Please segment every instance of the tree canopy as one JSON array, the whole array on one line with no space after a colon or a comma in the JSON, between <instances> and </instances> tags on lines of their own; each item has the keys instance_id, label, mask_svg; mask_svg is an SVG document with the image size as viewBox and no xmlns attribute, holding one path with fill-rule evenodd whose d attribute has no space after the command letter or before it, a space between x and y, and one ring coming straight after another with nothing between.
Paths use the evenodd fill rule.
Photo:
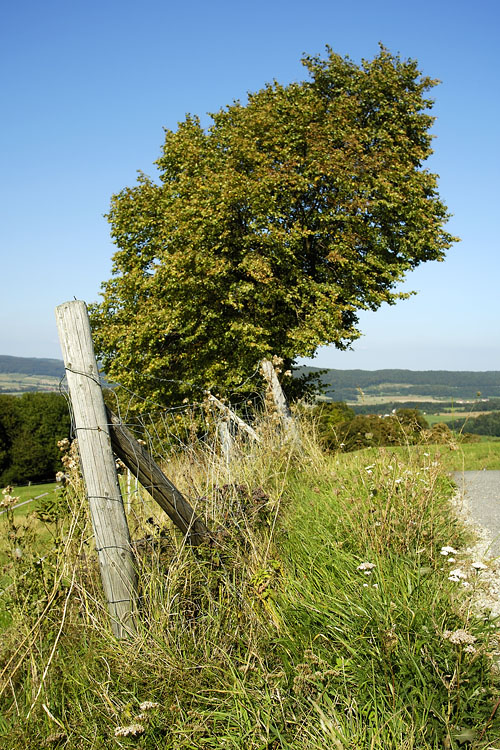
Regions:
<instances>
[{"instance_id":1,"label":"tree canopy","mask_svg":"<svg viewBox=\"0 0 500 750\"><path fill-rule=\"evenodd\" d=\"M26 393L20 396L0 395L0 487L13 483L22 484L31 481L53 480L57 472L62 468L60 451L57 445L57 441L70 436L71 426L67 403L63 395L56 393Z\"/></svg>"},{"instance_id":2,"label":"tree canopy","mask_svg":"<svg viewBox=\"0 0 500 750\"><path fill-rule=\"evenodd\" d=\"M327 49L327 57L304 57L309 79L285 85L274 82L210 116L213 123L205 130L197 117L189 115L173 130L166 130L162 154L158 160L159 183L141 173L137 184L113 196L108 218L117 250L113 257L113 277L103 284L103 299L90 310L97 350L110 377L138 393L164 402L187 394L189 385L231 387L248 377L263 357L276 354L289 365L299 356L312 356L320 345L331 344L344 349L359 336L357 311L393 303L403 295L395 287L407 272L427 260L440 260L455 239L443 229L449 215L437 192L437 176L421 166L431 153L431 101L425 95L437 82L420 74L415 60L402 60L382 47L375 59L358 64Z\"/></svg>"}]
</instances>

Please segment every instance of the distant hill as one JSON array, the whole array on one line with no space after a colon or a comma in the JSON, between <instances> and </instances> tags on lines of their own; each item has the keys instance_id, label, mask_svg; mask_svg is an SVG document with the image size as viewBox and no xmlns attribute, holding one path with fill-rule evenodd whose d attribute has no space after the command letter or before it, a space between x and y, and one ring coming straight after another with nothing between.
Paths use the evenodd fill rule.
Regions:
<instances>
[{"instance_id":1,"label":"distant hill","mask_svg":"<svg viewBox=\"0 0 500 750\"><path fill-rule=\"evenodd\" d=\"M500 398L500 371L477 372L436 370L418 371L398 369L366 370L357 369L351 370L326 369L311 367L301 367L296 370L297 375L304 373L321 373L321 380L325 388L324 394L327 398L361 404L387 400L437 399L441 400L476 399L479 391L482 398ZM54 359L19 357L0 355L0 393L18 393L29 391L55 390L65 373L63 360Z\"/></svg>"},{"instance_id":2,"label":"distant hill","mask_svg":"<svg viewBox=\"0 0 500 750\"><path fill-rule=\"evenodd\" d=\"M64 376L64 365L63 360L43 358L33 358L17 357L5 355L0 355L0 373L34 375L47 376L60 378Z\"/></svg>"},{"instance_id":3,"label":"distant hill","mask_svg":"<svg viewBox=\"0 0 500 750\"><path fill-rule=\"evenodd\" d=\"M446 399L476 399L479 392L483 398L500 397L500 371L477 372L467 371L446 371L440 370L418 371L394 369L374 370L345 370L329 369L322 372L321 368L301 367L297 373L322 373L320 377L325 389L325 395L330 398L352 402L360 402L368 398L374 398L406 397L409 401L412 397Z\"/></svg>"},{"instance_id":4,"label":"distant hill","mask_svg":"<svg viewBox=\"0 0 500 750\"><path fill-rule=\"evenodd\" d=\"M0 355L0 393L18 395L27 392L54 391L59 390L59 384L65 373L63 361L55 359L33 358L17 357L5 355Z\"/></svg>"}]
</instances>

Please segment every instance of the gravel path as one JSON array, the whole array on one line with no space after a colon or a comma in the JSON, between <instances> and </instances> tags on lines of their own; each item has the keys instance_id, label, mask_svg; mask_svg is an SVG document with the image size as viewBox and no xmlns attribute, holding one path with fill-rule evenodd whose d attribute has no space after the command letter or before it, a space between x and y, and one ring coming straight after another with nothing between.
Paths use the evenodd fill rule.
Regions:
<instances>
[{"instance_id":1,"label":"gravel path","mask_svg":"<svg viewBox=\"0 0 500 750\"><path fill-rule=\"evenodd\" d=\"M486 531L485 537L489 537L488 556L494 558L500 557L500 471L482 471L453 472L453 478L456 483L461 498L474 524L479 526Z\"/></svg>"},{"instance_id":2,"label":"gravel path","mask_svg":"<svg viewBox=\"0 0 500 750\"><path fill-rule=\"evenodd\" d=\"M452 476L458 488L453 503L458 512L468 523L472 525L478 539L473 547L464 551L471 562L475 560L487 564L486 569L480 572L474 595L475 606L478 613L489 612L492 617L500 618L500 471L478 471L453 472ZM497 666L500 671L500 645L495 653Z\"/></svg>"}]
</instances>

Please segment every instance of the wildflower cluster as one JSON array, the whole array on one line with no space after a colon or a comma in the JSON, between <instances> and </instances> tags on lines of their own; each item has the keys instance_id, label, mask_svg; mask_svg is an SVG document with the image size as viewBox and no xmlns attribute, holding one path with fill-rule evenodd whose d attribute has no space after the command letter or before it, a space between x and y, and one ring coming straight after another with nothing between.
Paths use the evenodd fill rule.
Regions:
<instances>
[{"instance_id":1,"label":"wildflower cluster","mask_svg":"<svg viewBox=\"0 0 500 750\"><path fill-rule=\"evenodd\" d=\"M0 499L0 508L4 508L8 509L14 506L18 502L20 498L16 496L11 495L13 488L9 485L2 490L2 499Z\"/></svg>"},{"instance_id":2,"label":"wildflower cluster","mask_svg":"<svg viewBox=\"0 0 500 750\"><path fill-rule=\"evenodd\" d=\"M57 444L62 454L61 459L64 469L64 471L57 472L56 477L56 482L65 482L76 483L80 477L80 466L78 450L78 443L76 439L71 442L66 438L57 442Z\"/></svg>"},{"instance_id":3,"label":"wildflower cluster","mask_svg":"<svg viewBox=\"0 0 500 750\"><path fill-rule=\"evenodd\" d=\"M369 562L364 562L357 566L357 570L361 571L366 575L371 575L372 571L376 566L373 563Z\"/></svg>"},{"instance_id":4,"label":"wildflower cluster","mask_svg":"<svg viewBox=\"0 0 500 750\"><path fill-rule=\"evenodd\" d=\"M443 632L443 638L450 641L453 645L462 645L464 644L471 645L476 642L477 638L463 629L459 629L455 631L451 631L447 630Z\"/></svg>"},{"instance_id":5,"label":"wildflower cluster","mask_svg":"<svg viewBox=\"0 0 500 750\"><path fill-rule=\"evenodd\" d=\"M466 646L463 650L465 653L472 654L476 654L476 649L473 644L477 641L477 638L463 629L458 629L454 631L445 630L442 637L454 645L459 647Z\"/></svg>"},{"instance_id":6,"label":"wildflower cluster","mask_svg":"<svg viewBox=\"0 0 500 750\"><path fill-rule=\"evenodd\" d=\"M145 727L141 724L137 723L128 726L116 727L114 733L115 736L138 736L144 733Z\"/></svg>"},{"instance_id":7,"label":"wildflower cluster","mask_svg":"<svg viewBox=\"0 0 500 750\"><path fill-rule=\"evenodd\" d=\"M449 571L448 578L451 582L461 583L463 587L468 587L470 585L467 579L468 577L467 573L462 568L458 567ZM456 562L456 558L451 556L459 554L457 550L451 546L443 546L440 551L440 554L447 558L448 563L452 563ZM469 565L474 569L476 573L487 569L487 565L480 561L474 561Z\"/></svg>"},{"instance_id":8,"label":"wildflower cluster","mask_svg":"<svg viewBox=\"0 0 500 750\"><path fill-rule=\"evenodd\" d=\"M145 728L144 724L139 722L147 722L149 718L147 713L159 707L159 703L151 701L145 701L139 704L140 713L134 719L134 723L124 726L117 726L114 731L114 736L126 736L137 737L141 735L145 732Z\"/></svg>"}]
</instances>

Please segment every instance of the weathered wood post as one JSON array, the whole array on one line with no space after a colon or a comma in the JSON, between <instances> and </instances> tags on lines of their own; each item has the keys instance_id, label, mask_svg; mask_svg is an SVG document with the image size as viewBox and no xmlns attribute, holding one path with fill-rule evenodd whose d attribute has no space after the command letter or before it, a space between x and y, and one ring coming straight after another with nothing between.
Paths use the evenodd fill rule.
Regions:
<instances>
[{"instance_id":1,"label":"weathered wood post","mask_svg":"<svg viewBox=\"0 0 500 750\"><path fill-rule=\"evenodd\" d=\"M164 474L151 455L134 437L127 427L121 423L119 418L108 409L106 411L109 425L112 448L121 461L135 474L142 485L169 516L173 522L187 537L189 543L195 546L209 542L211 538L210 533L202 520L196 515L194 510L178 489Z\"/></svg>"},{"instance_id":2,"label":"weathered wood post","mask_svg":"<svg viewBox=\"0 0 500 750\"><path fill-rule=\"evenodd\" d=\"M229 466L234 447L233 440L230 432L229 423L229 419L223 419L218 424L217 431L221 445L221 452L227 466Z\"/></svg>"},{"instance_id":3,"label":"weathered wood post","mask_svg":"<svg viewBox=\"0 0 500 750\"><path fill-rule=\"evenodd\" d=\"M57 323L73 411L74 427L77 436L81 465L86 487L99 562L102 582L110 613L113 632L119 639L135 633L134 615L136 607L137 580L131 543L111 445L108 422L93 345L87 307L83 301L76 300L64 303L56 308Z\"/></svg>"},{"instance_id":4,"label":"weathered wood post","mask_svg":"<svg viewBox=\"0 0 500 750\"><path fill-rule=\"evenodd\" d=\"M261 372L267 383L279 416L283 425L286 435L293 438L297 438L297 429L289 408L284 394L273 364L270 360L265 359L260 362Z\"/></svg>"},{"instance_id":5,"label":"weathered wood post","mask_svg":"<svg viewBox=\"0 0 500 750\"><path fill-rule=\"evenodd\" d=\"M226 419L231 421L257 442L261 442L256 432L233 411L231 409L210 393L207 393L208 400L220 409L220 410Z\"/></svg>"}]
</instances>

